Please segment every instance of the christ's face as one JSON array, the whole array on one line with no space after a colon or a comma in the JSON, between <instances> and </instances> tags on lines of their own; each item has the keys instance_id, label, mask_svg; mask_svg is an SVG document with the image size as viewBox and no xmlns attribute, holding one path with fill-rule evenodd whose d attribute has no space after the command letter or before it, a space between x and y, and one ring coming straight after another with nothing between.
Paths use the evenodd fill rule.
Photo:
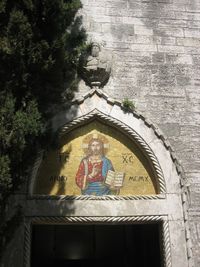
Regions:
<instances>
[{"instance_id":1,"label":"christ's face","mask_svg":"<svg viewBox=\"0 0 200 267\"><path fill-rule=\"evenodd\" d=\"M102 151L102 147L100 142L96 141L93 141L90 146L90 150L93 155L100 155Z\"/></svg>"}]
</instances>

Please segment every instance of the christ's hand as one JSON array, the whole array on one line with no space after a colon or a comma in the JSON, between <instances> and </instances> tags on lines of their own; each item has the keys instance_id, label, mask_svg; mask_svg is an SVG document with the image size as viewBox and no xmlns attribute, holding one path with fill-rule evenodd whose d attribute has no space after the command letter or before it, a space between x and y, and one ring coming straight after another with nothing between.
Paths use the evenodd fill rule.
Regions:
<instances>
[{"instance_id":1,"label":"christ's hand","mask_svg":"<svg viewBox=\"0 0 200 267\"><path fill-rule=\"evenodd\" d=\"M96 163L95 165L94 163L92 171L90 175L90 176L94 177L98 174L99 174L101 170Z\"/></svg>"}]
</instances>

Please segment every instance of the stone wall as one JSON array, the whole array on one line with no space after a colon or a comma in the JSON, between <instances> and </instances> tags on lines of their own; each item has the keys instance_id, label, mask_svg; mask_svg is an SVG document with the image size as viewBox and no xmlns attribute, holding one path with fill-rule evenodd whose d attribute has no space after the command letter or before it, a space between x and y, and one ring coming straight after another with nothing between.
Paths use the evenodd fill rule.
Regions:
<instances>
[{"instance_id":1,"label":"stone wall","mask_svg":"<svg viewBox=\"0 0 200 267\"><path fill-rule=\"evenodd\" d=\"M189 214L193 245L193 253L196 267L200 265L200 182L200 4L199 0L92 0L82 0L83 7L80 13L83 17L83 24L87 31L89 40L91 38L103 44L107 50L111 51L113 56L113 70L110 80L103 90L113 98L121 99L128 98L134 102L137 110L149 119L162 130L170 142L185 172L186 180L190 185L190 205ZM82 81L79 86L79 95L89 90Z\"/></svg>"}]
</instances>

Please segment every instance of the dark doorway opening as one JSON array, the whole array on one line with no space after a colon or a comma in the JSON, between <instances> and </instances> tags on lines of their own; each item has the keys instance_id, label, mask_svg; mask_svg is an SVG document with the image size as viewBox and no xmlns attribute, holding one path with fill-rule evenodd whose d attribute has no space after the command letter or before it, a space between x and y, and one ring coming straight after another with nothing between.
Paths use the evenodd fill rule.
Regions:
<instances>
[{"instance_id":1,"label":"dark doorway opening","mask_svg":"<svg viewBox=\"0 0 200 267\"><path fill-rule=\"evenodd\" d=\"M74 225L33 225L32 236L31 267L62 267L66 266L71 267L95 267L117 266L124 267L145 267L150 266L157 267L161 267L160 230L159 232L160 224L144 224L132 225L128 224L124 225L115 224L109 225Z\"/></svg>"}]
</instances>

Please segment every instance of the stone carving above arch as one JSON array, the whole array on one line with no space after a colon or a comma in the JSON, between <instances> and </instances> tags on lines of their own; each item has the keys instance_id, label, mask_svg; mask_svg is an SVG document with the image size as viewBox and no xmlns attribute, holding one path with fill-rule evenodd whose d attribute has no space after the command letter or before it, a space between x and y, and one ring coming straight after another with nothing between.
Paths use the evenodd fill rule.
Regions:
<instances>
[{"instance_id":1,"label":"stone carving above arch","mask_svg":"<svg viewBox=\"0 0 200 267\"><path fill-rule=\"evenodd\" d=\"M110 55L111 53L106 52L104 48L102 51L102 48L99 43L95 42L92 42L91 45L89 53L85 54L80 57L79 68L79 73L82 78L85 82L86 84L92 88L100 88L104 87L107 82L108 82L111 72L112 59Z\"/></svg>"}]
</instances>

